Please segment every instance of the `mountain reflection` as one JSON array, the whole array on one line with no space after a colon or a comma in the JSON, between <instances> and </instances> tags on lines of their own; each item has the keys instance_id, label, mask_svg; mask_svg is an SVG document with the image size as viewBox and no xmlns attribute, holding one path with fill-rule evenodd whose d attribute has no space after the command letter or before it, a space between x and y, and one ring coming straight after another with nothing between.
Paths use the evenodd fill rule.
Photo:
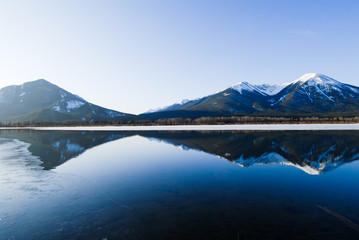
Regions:
<instances>
[{"instance_id":1,"label":"mountain reflection","mask_svg":"<svg viewBox=\"0 0 359 240\"><path fill-rule=\"evenodd\" d=\"M310 174L320 174L336 168L346 163L354 161L359 159L359 151L357 144L359 141L359 132L355 131L234 131L232 132L224 131L222 132L176 132L166 133L154 132L140 133L144 136L161 139L171 144L184 147L186 149L194 149L213 154L238 164L239 166L248 167L257 164L275 164L292 165Z\"/></svg>"},{"instance_id":2,"label":"mountain reflection","mask_svg":"<svg viewBox=\"0 0 359 240\"><path fill-rule=\"evenodd\" d=\"M108 142L130 136L130 135L119 132L107 132L85 131L44 131L22 130L0 130L0 138L15 139L31 144L28 149L34 157L35 156L39 157L42 162L41 166L46 170L52 169L81 154L89 149L102 144Z\"/></svg>"},{"instance_id":3,"label":"mountain reflection","mask_svg":"<svg viewBox=\"0 0 359 240\"><path fill-rule=\"evenodd\" d=\"M359 132L355 131L222 131L116 131L43 131L21 130L1 130L0 138L16 139L30 144L29 150L34 156L38 156L43 163L42 167L46 170L51 169L81 154L86 150L104 143L123 138L136 135L152 139L154 138L186 149L193 149L216 155L242 166L247 167L258 164L264 165L269 164L275 164L292 165L310 174L320 174L334 169L342 165L359 159L359 151L357 145L359 141Z\"/></svg>"}]
</instances>

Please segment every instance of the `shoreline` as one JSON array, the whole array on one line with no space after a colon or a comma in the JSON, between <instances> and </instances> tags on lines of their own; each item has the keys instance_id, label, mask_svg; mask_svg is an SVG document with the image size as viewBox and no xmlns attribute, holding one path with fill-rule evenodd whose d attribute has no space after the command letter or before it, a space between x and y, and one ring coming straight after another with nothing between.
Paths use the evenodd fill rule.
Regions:
<instances>
[{"instance_id":1,"label":"shoreline","mask_svg":"<svg viewBox=\"0 0 359 240\"><path fill-rule=\"evenodd\" d=\"M289 131L296 130L294 131L317 130L359 130L359 123L352 123L350 124L263 124L219 125L169 125L147 126L69 126L47 127L0 127L0 130L25 130L48 131L239 131L244 130L261 131Z\"/></svg>"}]
</instances>

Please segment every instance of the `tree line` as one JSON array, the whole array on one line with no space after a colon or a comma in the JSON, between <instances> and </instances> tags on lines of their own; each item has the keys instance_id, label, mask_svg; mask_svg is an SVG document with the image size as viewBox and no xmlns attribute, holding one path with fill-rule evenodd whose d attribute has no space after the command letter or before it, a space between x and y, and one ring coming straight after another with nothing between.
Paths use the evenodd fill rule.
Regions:
<instances>
[{"instance_id":1,"label":"tree line","mask_svg":"<svg viewBox=\"0 0 359 240\"><path fill-rule=\"evenodd\" d=\"M169 118L153 120L147 119L128 120L110 121L78 121L74 120L56 121L29 121L0 123L0 127L39 127L62 126L137 126L176 125L210 125L243 124L296 124L303 123L301 124L328 123L359 123L359 116L353 117L271 117L249 116L234 116L230 117L202 117L193 119L189 118Z\"/></svg>"}]
</instances>

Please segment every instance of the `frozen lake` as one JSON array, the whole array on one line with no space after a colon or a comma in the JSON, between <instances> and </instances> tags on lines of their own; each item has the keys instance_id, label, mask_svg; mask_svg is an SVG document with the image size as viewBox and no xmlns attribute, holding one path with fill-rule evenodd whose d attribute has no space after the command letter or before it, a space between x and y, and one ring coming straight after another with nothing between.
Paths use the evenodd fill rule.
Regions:
<instances>
[{"instance_id":1,"label":"frozen lake","mask_svg":"<svg viewBox=\"0 0 359 240\"><path fill-rule=\"evenodd\" d=\"M359 136L358 125L328 125L332 129L326 129L321 125L272 125L269 130L266 125L221 126L215 131L207 131L219 126L186 126L186 132L182 127L127 127L65 128L47 128L12 130L0 130L0 239L235 239L359 239ZM316 127L310 130L300 130L305 126ZM341 131L334 128L341 126Z\"/></svg>"}]
</instances>

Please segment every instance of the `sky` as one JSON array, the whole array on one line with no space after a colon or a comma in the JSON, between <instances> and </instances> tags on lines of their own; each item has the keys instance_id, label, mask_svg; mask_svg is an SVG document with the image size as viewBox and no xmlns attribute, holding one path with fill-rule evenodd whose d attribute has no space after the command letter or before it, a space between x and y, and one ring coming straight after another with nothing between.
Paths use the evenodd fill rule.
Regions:
<instances>
[{"instance_id":1,"label":"sky","mask_svg":"<svg viewBox=\"0 0 359 240\"><path fill-rule=\"evenodd\" d=\"M97 0L0 0L0 88L10 85L16 85L39 79L45 79L95 104L123 112L138 114L159 107L170 105L183 99L192 99L215 93L243 81L254 84L291 82L306 73L321 73L348 84L359 86L359 1L355 0L291 0L250 0L244 1L214 0L129 0L125 1Z\"/></svg>"}]
</instances>

